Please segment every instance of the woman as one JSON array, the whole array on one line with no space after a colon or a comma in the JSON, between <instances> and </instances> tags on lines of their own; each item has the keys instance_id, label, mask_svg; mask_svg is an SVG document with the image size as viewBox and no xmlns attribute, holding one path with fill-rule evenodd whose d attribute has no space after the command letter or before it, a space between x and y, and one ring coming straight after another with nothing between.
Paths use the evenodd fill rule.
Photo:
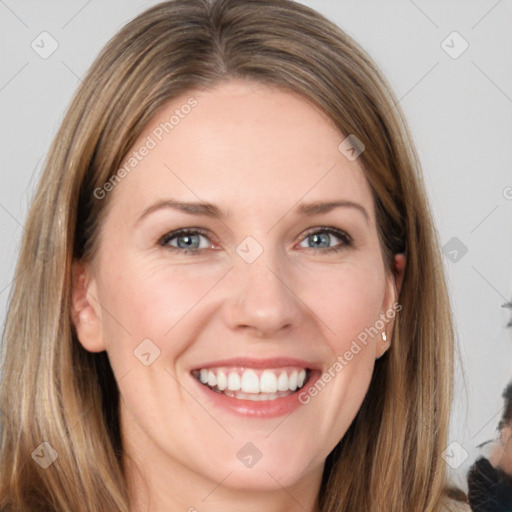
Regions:
<instances>
[{"instance_id":1,"label":"woman","mask_svg":"<svg viewBox=\"0 0 512 512\"><path fill-rule=\"evenodd\" d=\"M55 139L27 223L4 335L1 398L3 408L0 505L4 510L112 511L215 510L404 511L451 510L443 460L452 394L453 328L436 235L426 200L420 168L404 119L386 82L366 53L340 29L306 6L286 0L179 0L156 5L132 21L109 42L85 77Z\"/></svg>"}]
</instances>

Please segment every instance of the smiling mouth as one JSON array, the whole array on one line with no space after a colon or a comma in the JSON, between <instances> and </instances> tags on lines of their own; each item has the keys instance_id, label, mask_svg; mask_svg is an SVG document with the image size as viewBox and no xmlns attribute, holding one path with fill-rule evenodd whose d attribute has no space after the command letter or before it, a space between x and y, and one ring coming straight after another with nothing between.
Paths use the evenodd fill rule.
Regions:
<instances>
[{"instance_id":1,"label":"smiling mouth","mask_svg":"<svg viewBox=\"0 0 512 512\"><path fill-rule=\"evenodd\" d=\"M292 366L278 368L262 369L224 367L193 370L192 375L203 385L217 393L226 395L234 399L260 401L273 400L291 395L297 392L306 385L311 375L311 369Z\"/></svg>"}]
</instances>

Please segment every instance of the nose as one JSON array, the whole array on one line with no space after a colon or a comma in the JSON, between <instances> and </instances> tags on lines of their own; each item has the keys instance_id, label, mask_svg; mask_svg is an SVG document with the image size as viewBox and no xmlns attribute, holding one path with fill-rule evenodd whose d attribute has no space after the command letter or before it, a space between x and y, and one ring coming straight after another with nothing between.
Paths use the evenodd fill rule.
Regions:
<instances>
[{"instance_id":1,"label":"nose","mask_svg":"<svg viewBox=\"0 0 512 512\"><path fill-rule=\"evenodd\" d=\"M294 328L298 325L303 313L302 302L294 290L294 285L291 273L278 264L275 257L265 251L256 261L249 263L241 260L236 263L231 276L230 288L232 292L225 306L226 321L231 329L237 331L246 331L256 338L275 338Z\"/></svg>"}]
</instances>

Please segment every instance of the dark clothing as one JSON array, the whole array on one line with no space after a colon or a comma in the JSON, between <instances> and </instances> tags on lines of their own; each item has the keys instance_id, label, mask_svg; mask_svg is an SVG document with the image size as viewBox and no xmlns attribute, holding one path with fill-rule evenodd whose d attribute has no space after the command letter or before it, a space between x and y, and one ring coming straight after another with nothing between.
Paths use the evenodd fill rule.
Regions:
<instances>
[{"instance_id":1,"label":"dark clothing","mask_svg":"<svg viewBox=\"0 0 512 512\"><path fill-rule=\"evenodd\" d=\"M470 469L467 476L468 486L468 498L472 512L512 512L512 479L503 470L493 467L487 458L479 457Z\"/></svg>"}]
</instances>

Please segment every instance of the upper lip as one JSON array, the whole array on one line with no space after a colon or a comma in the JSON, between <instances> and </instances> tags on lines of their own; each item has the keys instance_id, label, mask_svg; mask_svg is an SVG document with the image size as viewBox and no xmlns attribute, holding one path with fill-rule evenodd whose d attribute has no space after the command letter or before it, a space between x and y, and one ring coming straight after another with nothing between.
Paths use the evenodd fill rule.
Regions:
<instances>
[{"instance_id":1,"label":"upper lip","mask_svg":"<svg viewBox=\"0 0 512 512\"><path fill-rule=\"evenodd\" d=\"M193 368L195 370L205 369L219 367L231 367L264 368L276 368L288 366L295 366L307 369L316 369L316 365L314 363L295 358L284 357L260 359L256 358L239 357L227 359L219 360L203 363Z\"/></svg>"}]
</instances>

